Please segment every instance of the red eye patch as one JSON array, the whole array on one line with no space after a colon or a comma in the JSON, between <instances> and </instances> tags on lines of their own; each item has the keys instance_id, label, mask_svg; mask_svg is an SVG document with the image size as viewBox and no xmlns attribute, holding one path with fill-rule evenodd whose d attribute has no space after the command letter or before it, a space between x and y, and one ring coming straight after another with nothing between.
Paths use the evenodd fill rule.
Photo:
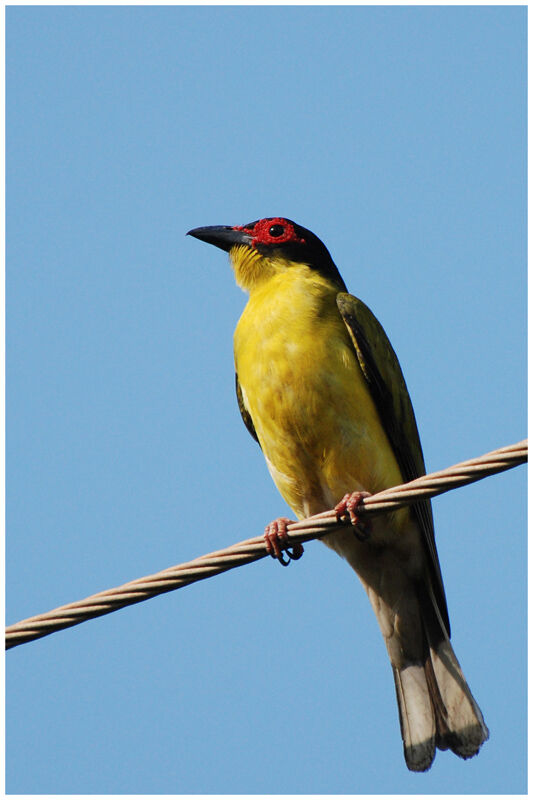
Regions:
<instances>
[{"instance_id":1,"label":"red eye patch","mask_svg":"<svg viewBox=\"0 0 533 800\"><path fill-rule=\"evenodd\" d=\"M293 224L284 218L268 218L257 221L253 226L246 226L235 228L238 230L244 230L252 234L252 247L258 244L271 245L278 245L292 242L305 244L305 240L297 235Z\"/></svg>"}]
</instances>

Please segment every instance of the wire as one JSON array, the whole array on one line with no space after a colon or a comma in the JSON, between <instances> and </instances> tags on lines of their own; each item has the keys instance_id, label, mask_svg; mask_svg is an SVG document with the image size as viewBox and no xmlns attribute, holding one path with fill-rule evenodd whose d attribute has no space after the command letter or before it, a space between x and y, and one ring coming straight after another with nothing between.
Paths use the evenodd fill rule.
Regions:
<instances>
[{"instance_id":1,"label":"wire","mask_svg":"<svg viewBox=\"0 0 533 800\"><path fill-rule=\"evenodd\" d=\"M176 589L267 556L264 537L259 536L238 543L229 547L135 580L11 625L6 628L6 649L43 637L57 631ZM418 478L400 486L390 488L366 498L357 511L358 515L371 515L391 511L509 469L527 461L528 449L527 439L516 444L501 448L484 455ZM340 523L333 509L288 525L289 544L308 541L322 536L334 529L352 524L348 522Z\"/></svg>"}]
</instances>

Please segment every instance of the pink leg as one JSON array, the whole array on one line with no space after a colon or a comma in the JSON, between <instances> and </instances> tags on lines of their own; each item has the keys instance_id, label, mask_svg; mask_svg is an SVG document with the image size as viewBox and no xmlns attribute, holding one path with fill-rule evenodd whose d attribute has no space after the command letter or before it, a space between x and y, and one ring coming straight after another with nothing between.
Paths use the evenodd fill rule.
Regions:
<instances>
[{"instance_id":1,"label":"pink leg","mask_svg":"<svg viewBox=\"0 0 533 800\"><path fill-rule=\"evenodd\" d=\"M340 520L348 515L354 528L354 532L360 541L366 541L370 535L372 526L370 520L363 522L357 513L357 509L365 498L371 496L369 492L360 492L347 493L335 507L336 516Z\"/></svg>"},{"instance_id":2,"label":"pink leg","mask_svg":"<svg viewBox=\"0 0 533 800\"><path fill-rule=\"evenodd\" d=\"M289 546L288 544L287 527L292 521L284 516L276 519L266 526L264 535L267 552L274 558L276 558L283 566L287 566L291 560L296 560L300 558L304 551L303 546L299 543ZM284 559L283 550L288 554L289 560Z\"/></svg>"}]
</instances>

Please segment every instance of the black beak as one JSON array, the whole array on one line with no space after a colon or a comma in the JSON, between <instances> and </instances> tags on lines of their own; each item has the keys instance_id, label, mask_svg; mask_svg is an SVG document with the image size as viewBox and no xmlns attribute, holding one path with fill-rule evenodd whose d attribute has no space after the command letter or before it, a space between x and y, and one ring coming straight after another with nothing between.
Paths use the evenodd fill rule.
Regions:
<instances>
[{"instance_id":1,"label":"black beak","mask_svg":"<svg viewBox=\"0 0 533 800\"><path fill-rule=\"evenodd\" d=\"M250 233L227 226L207 226L190 230L187 234L218 247L227 252L235 245L243 244L250 245L252 241L252 237Z\"/></svg>"}]
</instances>

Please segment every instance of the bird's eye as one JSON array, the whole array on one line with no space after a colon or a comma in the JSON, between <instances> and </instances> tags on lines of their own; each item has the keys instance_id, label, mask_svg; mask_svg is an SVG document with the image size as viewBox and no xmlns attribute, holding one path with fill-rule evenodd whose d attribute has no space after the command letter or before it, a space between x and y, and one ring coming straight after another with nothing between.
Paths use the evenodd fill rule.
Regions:
<instances>
[{"instance_id":1,"label":"bird's eye","mask_svg":"<svg viewBox=\"0 0 533 800\"><path fill-rule=\"evenodd\" d=\"M284 233L284 229L283 225L277 224L275 224L270 227L269 232L270 236L275 237L275 238L279 237Z\"/></svg>"}]
</instances>

